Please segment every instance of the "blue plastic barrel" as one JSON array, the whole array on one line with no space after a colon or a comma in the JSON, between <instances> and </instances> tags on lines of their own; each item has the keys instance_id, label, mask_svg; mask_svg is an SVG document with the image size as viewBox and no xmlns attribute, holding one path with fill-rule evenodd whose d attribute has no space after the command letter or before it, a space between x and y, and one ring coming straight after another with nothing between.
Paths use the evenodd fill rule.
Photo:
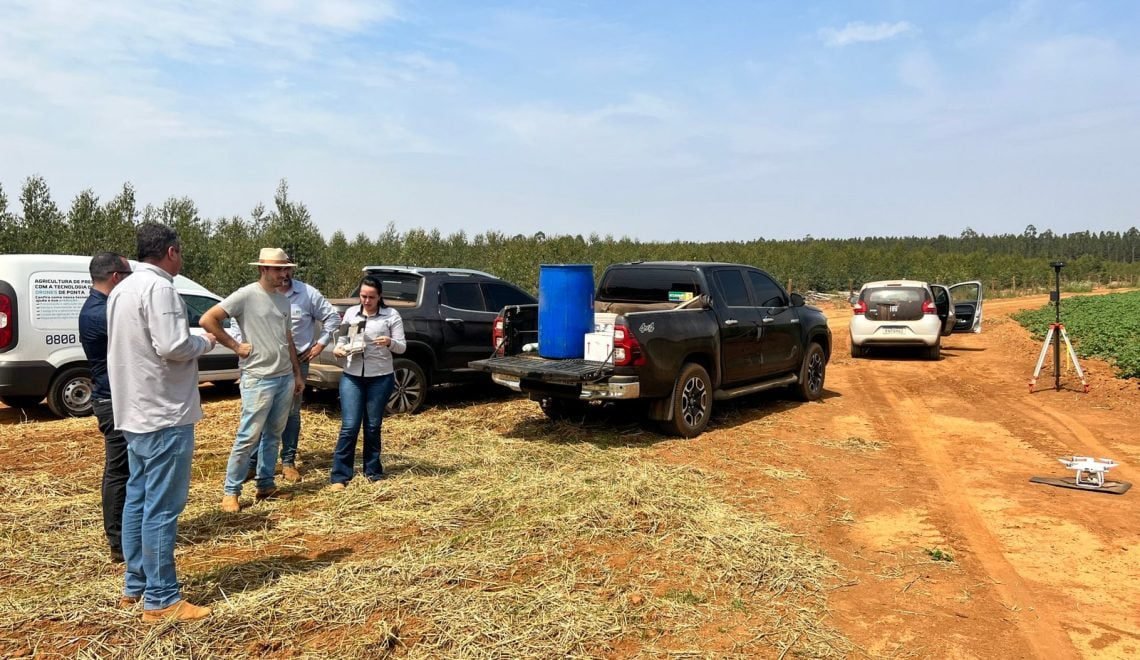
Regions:
<instances>
[{"instance_id":1,"label":"blue plastic barrel","mask_svg":"<svg viewBox=\"0 0 1140 660\"><path fill-rule=\"evenodd\" d=\"M538 352L544 358L582 358L584 354L584 342L585 334L593 331L594 321L593 301L594 283L592 265L586 264L540 265L538 296Z\"/></svg>"}]
</instances>

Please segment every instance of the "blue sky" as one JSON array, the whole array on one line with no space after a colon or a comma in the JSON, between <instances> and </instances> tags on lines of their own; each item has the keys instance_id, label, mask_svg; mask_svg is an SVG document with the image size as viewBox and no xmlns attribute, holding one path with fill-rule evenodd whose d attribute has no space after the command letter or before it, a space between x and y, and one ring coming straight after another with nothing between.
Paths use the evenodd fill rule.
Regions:
<instances>
[{"instance_id":1,"label":"blue sky","mask_svg":"<svg viewBox=\"0 0 1140 660\"><path fill-rule=\"evenodd\" d=\"M882 235L956 235L968 226L982 233L1019 233L1029 224L1059 232L1127 229L1140 221L1140 3L1126 2L511 2L135 0L0 0L0 181L13 202L26 175L43 175L62 208L84 187L108 199L130 180L143 204L188 195L206 217L245 215L259 202L270 202L278 179L285 178L327 237L336 229L375 236L391 221L399 230L624 235L644 240L735 240Z\"/></svg>"}]
</instances>

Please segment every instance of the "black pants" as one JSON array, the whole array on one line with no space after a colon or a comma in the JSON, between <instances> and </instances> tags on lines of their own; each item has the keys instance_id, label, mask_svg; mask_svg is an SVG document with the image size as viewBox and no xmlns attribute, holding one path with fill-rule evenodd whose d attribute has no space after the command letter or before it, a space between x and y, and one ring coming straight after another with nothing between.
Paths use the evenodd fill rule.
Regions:
<instances>
[{"instance_id":1,"label":"black pants","mask_svg":"<svg viewBox=\"0 0 1140 660\"><path fill-rule=\"evenodd\" d=\"M98 426L105 439L105 462L102 485L102 509L105 534L112 552L118 554L122 552L121 534L122 530L122 520L129 470L126 441L121 431L115 429L111 399L98 399L93 401L93 409L98 422Z\"/></svg>"}]
</instances>

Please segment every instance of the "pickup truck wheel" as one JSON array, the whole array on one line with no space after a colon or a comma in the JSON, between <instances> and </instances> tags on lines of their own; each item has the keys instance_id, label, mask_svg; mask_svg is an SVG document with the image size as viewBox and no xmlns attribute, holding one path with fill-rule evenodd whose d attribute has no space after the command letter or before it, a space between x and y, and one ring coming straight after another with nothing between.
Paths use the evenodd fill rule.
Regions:
<instances>
[{"instance_id":1,"label":"pickup truck wheel","mask_svg":"<svg viewBox=\"0 0 1140 660\"><path fill-rule=\"evenodd\" d=\"M664 422L664 429L667 433L687 438L698 436L704 431L708 424L712 409L712 385L706 370L699 364L687 363L682 368L675 385L671 400L672 418Z\"/></svg>"},{"instance_id":2,"label":"pickup truck wheel","mask_svg":"<svg viewBox=\"0 0 1140 660\"><path fill-rule=\"evenodd\" d=\"M92 384L89 370L84 367L70 367L59 373L52 382L47 395L47 403L52 412L60 417L80 417L90 415L92 411Z\"/></svg>"},{"instance_id":3,"label":"pickup truck wheel","mask_svg":"<svg viewBox=\"0 0 1140 660\"><path fill-rule=\"evenodd\" d=\"M38 397L33 395L10 395L6 396L0 396L0 402L11 408L29 408L37 405L43 400L42 396Z\"/></svg>"},{"instance_id":4,"label":"pickup truck wheel","mask_svg":"<svg viewBox=\"0 0 1140 660\"><path fill-rule=\"evenodd\" d=\"M814 401L822 398L826 367L826 360L822 347L817 343L812 342L809 346L805 355L798 384L794 388L796 396L803 401ZM853 351L858 347L852 346Z\"/></svg>"},{"instance_id":5,"label":"pickup truck wheel","mask_svg":"<svg viewBox=\"0 0 1140 660\"><path fill-rule=\"evenodd\" d=\"M558 398L556 397L543 397L539 402L540 407L546 416L550 419L555 421L581 417L585 414L585 410L586 402L579 400Z\"/></svg>"},{"instance_id":6,"label":"pickup truck wheel","mask_svg":"<svg viewBox=\"0 0 1140 660\"><path fill-rule=\"evenodd\" d=\"M393 390L385 409L385 413L389 415L402 413L413 414L421 409L426 396L428 385L427 379L423 368L413 360L405 358L396 358L393 363L394 371L394 385Z\"/></svg>"}]
</instances>

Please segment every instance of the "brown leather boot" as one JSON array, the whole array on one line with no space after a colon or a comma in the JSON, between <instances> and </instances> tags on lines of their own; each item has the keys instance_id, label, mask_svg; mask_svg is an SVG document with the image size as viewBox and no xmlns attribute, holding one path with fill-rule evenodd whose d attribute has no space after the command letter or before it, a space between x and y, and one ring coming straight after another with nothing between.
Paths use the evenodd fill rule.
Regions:
<instances>
[{"instance_id":1,"label":"brown leather boot","mask_svg":"<svg viewBox=\"0 0 1140 660\"><path fill-rule=\"evenodd\" d=\"M302 479L300 472L294 465L283 465L282 471L282 475L285 480L291 483L296 483L301 481Z\"/></svg>"},{"instance_id":2,"label":"brown leather boot","mask_svg":"<svg viewBox=\"0 0 1140 660\"><path fill-rule=\"evenodd\" d=\"M273 500L284 501L291 500L293 496L292 493L282 491L277 488L270 488L272 489L258 490L256 494L256 501L269 500Z\"/></svg>"},{"instance_id":3,"label":"brown leather boot","mask_svg":"<svg viewBox=\"0 0 1140 660\"><path fill-rule=\"evenodd\" d=\"M223 512L230 513L235 513L240 512L241 508L240 502L237 495L224 495L219 506Z\"/></svg>"},{"instance_id":4,"label":"brown leather boot","mask_svg":"<svg viewBox=\"0 0 1140 660\"><path fill-rule=\"evenodd\" d=\"M143 610L142 621L146 623L155 623L165 621L190 621L205 618L211 614L211 609L194 605L185 600L181 600L165 608L153 610Z\"/></svg>"},{"instance_id":5,"label":"brown leather boot","mask_svg":"<svg viewBox=\"0 0 1140 660\"><path fill-rule=\"evenodd\" d=\"M141 601L140 597L122 595L118 603L118 608L123 609L132 609L138 605Z\"/></svg>"}]
</instances>

